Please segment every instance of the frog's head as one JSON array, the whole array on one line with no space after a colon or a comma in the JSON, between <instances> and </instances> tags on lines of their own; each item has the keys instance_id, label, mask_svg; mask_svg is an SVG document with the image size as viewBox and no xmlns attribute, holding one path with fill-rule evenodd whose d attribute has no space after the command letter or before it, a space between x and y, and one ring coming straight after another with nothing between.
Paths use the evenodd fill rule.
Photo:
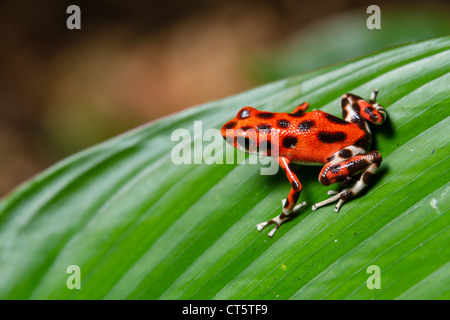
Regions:
<instances>
[{"instance_id":1,"label":"frog's head","mask_svg":"<svg viewBox=\"0 0 450 320\"><path fill-rule=\"evenodd\" d=\"M221 129L221 133L226 141L235 147L245 152L252 153L260 153L266 155L270 154L270 133L272 129L271 126L263 122L264 119L268 119L269 115L273 116L273 114L268 112L261 112L254 108L248 106L243 108L237 113L236 117L226 123ZM267 150L268 152L262 151Z\"/></svg>"}]
</instances>

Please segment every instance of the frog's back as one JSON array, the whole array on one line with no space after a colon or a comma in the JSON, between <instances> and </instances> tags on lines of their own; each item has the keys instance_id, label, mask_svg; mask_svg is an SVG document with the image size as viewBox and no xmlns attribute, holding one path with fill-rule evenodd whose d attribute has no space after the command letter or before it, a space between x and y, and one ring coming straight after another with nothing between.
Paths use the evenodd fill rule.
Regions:
<instances>
[{"instance_id":1,"label":"frog's back","mask_svg":"<svg viewBox=\"0 0 450 320\"><path fill-rule=\"evenodd\" d=\"M280 154L288 156L293 162L301 163L322 164L326 163L333 154L346 147L358 143L359 139L366 139L366 132L361 129L358 125L352 122L348 122L325 112L319 110L299 114L281 113L276 114L276 123L283 123L284 127L279 132Z\"/></svg>"}]
</instances>

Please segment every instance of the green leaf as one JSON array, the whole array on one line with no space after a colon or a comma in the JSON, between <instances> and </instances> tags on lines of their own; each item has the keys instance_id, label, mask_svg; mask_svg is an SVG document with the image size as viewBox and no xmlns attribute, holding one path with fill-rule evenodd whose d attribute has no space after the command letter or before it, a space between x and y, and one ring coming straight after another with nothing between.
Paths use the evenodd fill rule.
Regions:
<instances>
[{"instance_id":1,"label":"green leaf","mask_svg":"<svg viewBox=\"0 0 450 320\"><path fill-rule=\"evenodd\" d=\"M449 145L450 36L398 47L337 65L272 83L232 97L193 108L136 129L64 160L23 185L0 203L0 299L353 299L448 299L450 278ZM281 169L275 176L260 175L260 164L198 164L174 165L171 160L171 149L180 142L170 140L175 129L187 128L195 139L192 146L202 140L194 134L194 121L202 121L202 129L219 128L243 106L250 105L264 110L287 112L303 101L335 115L340 115L340 96L348 91L367 98L374 87L379 89L378 102L387 108L389 122L373 128L374 142L371 149L381 151L383 164L365 193L346 203L337 214L330 205L312 212L309 205L289 222L282 225L273 238L257 231L254 225L279 213L290 186ZM297 172L303 185L301 199L311 205L326 198L327 188L316 182L320 167L298 166ZM79 265L82 289L68 289L66 282L71 274L66 271L70 265ZM369 289L367 268L373 264L380 268L381 289ZM203 149L210 143L203 141Z\"/></svg>"}]
</instances>

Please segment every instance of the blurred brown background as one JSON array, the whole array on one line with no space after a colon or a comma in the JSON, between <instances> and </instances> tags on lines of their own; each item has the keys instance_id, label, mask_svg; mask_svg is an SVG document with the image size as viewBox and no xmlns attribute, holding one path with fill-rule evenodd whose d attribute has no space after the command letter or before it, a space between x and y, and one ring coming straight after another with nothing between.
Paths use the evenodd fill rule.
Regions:
<instances>
[{"instance_id":1,"label":"blurred brown background","mask_svg":"<svg viewBox=\"0 0 450 320\"><path fill-rule=\"evenodd\" d=\"M20 183L64 157L151 120L198 104L228 96L276 79L355 57L409 41L449 34L448 1L386 1L370 2L351 0L324 1L256 0L236 1L188 0L150 1L82 1L42 0L38 2L9 0L0 2L0 39L1 43L0 78L0 196L5 195ZM381 7L382 30L368 30L366 26L366 9L371 3ZM67 30L66 25L66 7L76 3L81 9L81 30Z\"/></svg>"}]
</instances>

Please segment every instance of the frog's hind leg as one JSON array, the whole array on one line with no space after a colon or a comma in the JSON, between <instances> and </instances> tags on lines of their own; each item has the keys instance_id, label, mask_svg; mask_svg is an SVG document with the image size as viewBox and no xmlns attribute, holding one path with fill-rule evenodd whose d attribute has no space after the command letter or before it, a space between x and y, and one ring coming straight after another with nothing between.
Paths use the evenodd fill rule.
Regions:
<instances>
[{"instance_id":1,"label":"frog's hind leg","mask_svg":"<svg viewBox=\"0 0 450 320\"><path fill-rule=\"evenodd\" d=\"M327 205L331 203L338 202L334 208L337 213L344 202L360 193L368 184L375 172L379 167L382 159L381 154L377 151L373 151L366 154L357 155L347 160L339 162L333 162L324 166L319 176L319 181L326 186L336 182L347 182L355 175L362 173L358 180L351 186L346 188L339 192L333 191L329 191L328 193L331 197L312 206L312 210L315 210L320 207Z\"/></svg>"}]
</instances>

